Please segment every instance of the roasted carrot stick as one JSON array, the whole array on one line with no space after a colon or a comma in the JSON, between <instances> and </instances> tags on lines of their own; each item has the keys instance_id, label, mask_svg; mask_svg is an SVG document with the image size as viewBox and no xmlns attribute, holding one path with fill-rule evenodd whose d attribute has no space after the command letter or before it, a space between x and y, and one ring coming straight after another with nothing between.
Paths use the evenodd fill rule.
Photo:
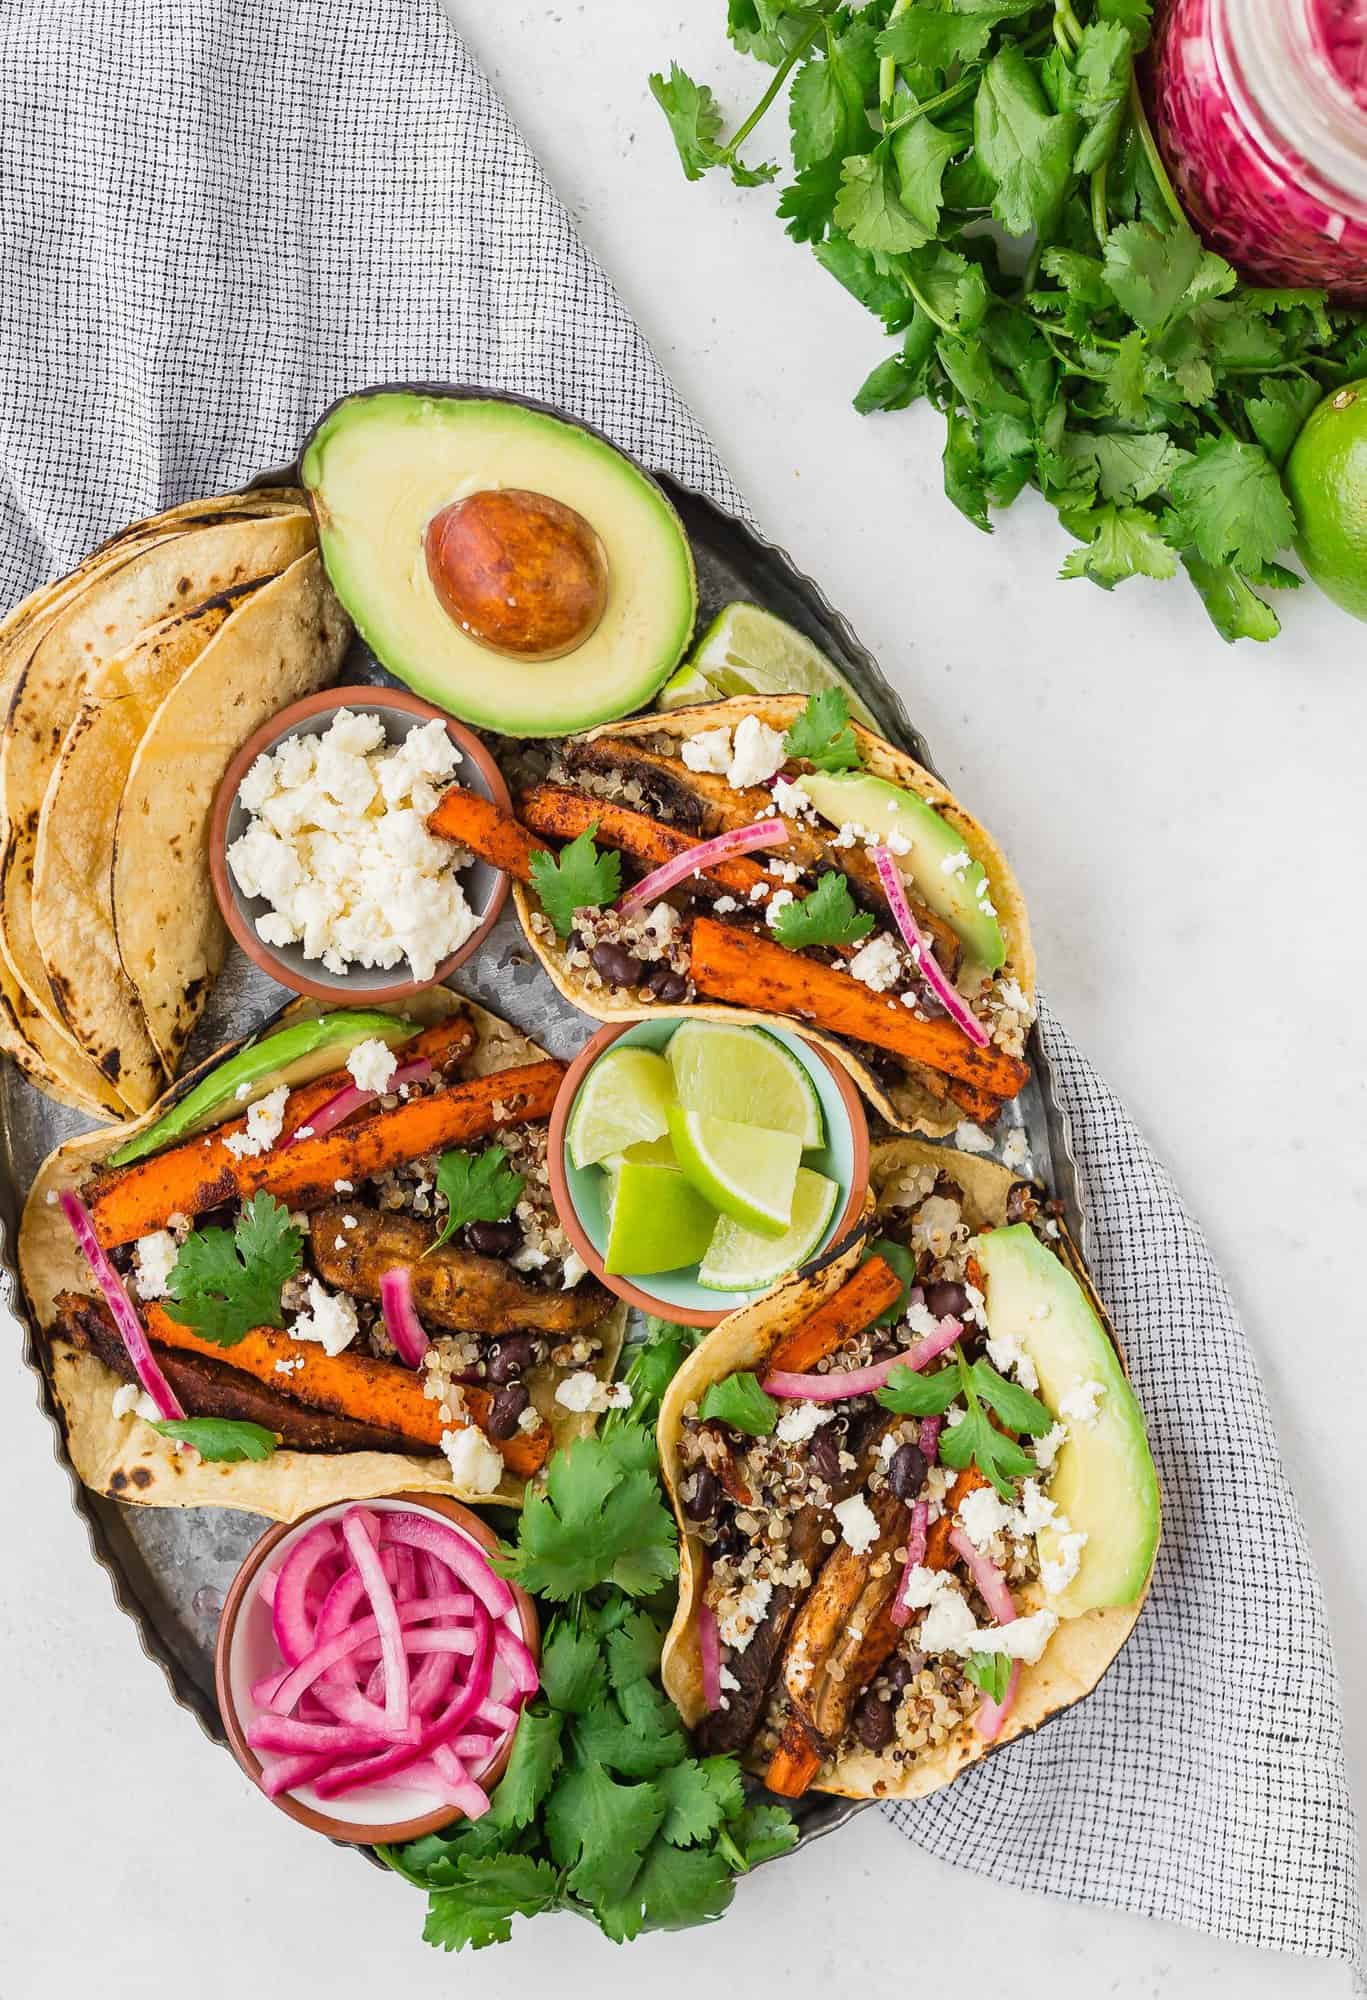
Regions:
<instances>
[{"instance_id":1,"label":"roasted carrot stick","mask_svg":"<svg viewBox=\"0 0 1367 2000\"><path fill-rule=\"evenodd\" d=\"M765 1774L765 1784L770 1791L782 1797L795 1798L803 1796L818 1775L822 1759L820 1753L814 1748L801 1722L794 1716L789 1716Z\"/></svg>"},{"instance_id":2,"label":"roasted carrot stick","mask_svg":"<svg viewBox=\"0 0 1367 2000\"><path fill-rule=\"evenodd\" d=\"M153 1304L145 1310L149 1336L158 1343L211 1358L239 1370L306 1405L372 1425L429 1446L438 1446L443 1432L471 1420L485 1426L493 1395L476 1384L462 1389L463 1412L453 1408L450 1422L442 1422L440 1402L425 1396L422 1375L398 1363L347 1350L329 1356L318 1342L294 1340L287 1331L258 1327L227 1349L207 1340L171 1318L159 1304ZM510 1470L530 1475L548 1456L549 1434L545 1425L536 1433L520 1433L498 1445Z\"/></svg>"},{"instance_id":3,"label":"roasted carrot stick","mask_svg":"<svg viewBox=\"0 0 1367 2000\"><path fill-rule=\"evenodd\" d=\"M485 1137L504 1125L547 1119L565 1069L562 1063L548 1060L452 1085L323 1136L239 1159L208 1138L189 1142L92 1185L87 1196L101 1242L113 1247L164 1226L177 1213L191 1217L226 1201L264 1190L295 1209L310 1209L333 1199L339 1178L356 1184L425 1154Z\"/></svg>"},{"instance_id":4,"label":"roasted carrot stick","mask_svg":"<svg viewBox=\"0 0 1367 2000\"><path fill-rule=\"evenodd\" d=\"M923 1021L897 999L879 995L841 969L790 950L751 931L699 916L692 923L690 974L699 993L732 1005L791 1017L840 1036L873 1044L915 1063L986 1088L1002 1098L1015 1096L1029 1077L1025 1064L992 1047L977 1048L947 1016Z\"/></svg>"},{"instance_id":5,"label":"roasted carrot stick","mask_svg":"<svg viewBox=\"0 0 1367 2000\"><path fill-rule=\"evenodd\" d=\"M541 784L524 793L519 807L529 827L565 842L593 827L597 844L623 852L648 872L704 842L640 812L566 787ZM757 909L781 884L756 863L741 857L716 863L704 872L712 884L749 904L752 890L763 885L766 897L754 899Z\"/></svg>"},{"instance_id":6,"label":"roasted carrot stick","mask_svg":"<svg viewBox=\"0 0 1367 2000\"><path fill-rule=\"evenodd\" d=\"M819 1361L835 1353L845 1340L866 1328L901 1295L901 1281L884 1260L875 1254L867 1259L852 1276L782 1340L768 1358L768 1372L807 1372Z\"/></svg>"},{"instance_id":7,"label":"roasted carrot stick","mask_svg":"<svg viewBox=\"0 0 1367 2000\"><path fill-rule=\"evenodd\" d=\"M545 843L533 836L517 818L470 789L455 784L444 794L427 820L428 831L459 843L481 858L524 884L531 881L531 855L547 851Z\"/></svg>"},{"instance_id":8,"label":"roasted carrot stick","mask_svg":"<svg viewBox=\"0 0 1367 2000\"><path fill-rule=\"evenodd\" d=\"M966 1115L968 1119L982 1126L990 1126L1002 1110L1004 1100L988 1091L979 1088L962 1080L949 1080L946 1094Z\"/></svg>"},{"instance_id":9,"label":"roasted carrot stick","mask_svg":"<svg viewBox=\"0 0 1367 2000\"><path fill-rule=\"evenodd\" d=\"M990 1483L974 1463L960 1471L944 1502L944 1511L929 1528L924 1566L937 1570L947 1568L951 1559L949 1536L953 1529L956 1512L970 1492L986 1487Z\"/></svg>"}]
</instances>

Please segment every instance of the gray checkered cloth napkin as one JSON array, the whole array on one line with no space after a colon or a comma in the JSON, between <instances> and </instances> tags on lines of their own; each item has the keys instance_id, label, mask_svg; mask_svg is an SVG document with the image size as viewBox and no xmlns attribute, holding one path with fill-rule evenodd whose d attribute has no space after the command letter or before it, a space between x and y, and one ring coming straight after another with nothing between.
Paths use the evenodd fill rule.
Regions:
<instances>
[{"instance_id":1,"label":"gray checkered cloth napkin","mask_svg":"<svg viewBox=\"0 0 1367 2000\"><path fill-rule=\"evenodd\" d=\"M482 383L556 402L732 509L742 505L711 444L680 402L485 80L430 0L12 0L0 13L5 172L0 194L0 590L6 603L131 518L183 497L232 488L259 469L287 461L321 408L345 389L388 379ZM1181 1921L1235 1940L1352 1961L1360 1935L1354 1820L1345 1781L1336 1677L1319 1587L1246 1340L1201 1236L1123 1109L1048 1014L1042 1026L1095 1214L1097 1282L1112 1309L1149 1417L1166 1494L1166 1535L1150 1604L1134 1638L1095 1696L927 1803L888 1809L899 1830L935 1854L1011 1883Z\"/></svg>"}]
</instances>

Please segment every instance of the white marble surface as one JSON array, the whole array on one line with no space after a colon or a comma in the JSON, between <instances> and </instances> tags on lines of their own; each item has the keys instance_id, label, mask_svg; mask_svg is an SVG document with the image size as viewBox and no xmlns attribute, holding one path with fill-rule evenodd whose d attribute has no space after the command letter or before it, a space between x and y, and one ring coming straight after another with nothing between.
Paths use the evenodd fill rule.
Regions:
<instances>
[{"instance_id":1,"label":"white marble surface","mask_svg":"<svg viewBox=\"0 0 1367 2000\"><path fill-rule=\"evenodd\" d=\"M1044 980L1058 1011L1130 1104L1205 1226L1244 1310L1323 1575L1340 1652L1357 1791L1367 1794L1367 1565L1356 1466L1367 1434L1367 1361L1352 1266L1367 1224L1364 1133L1362 748L1367 742L1367 631L1306 594L1274 647L1223 647L1183 588L1134 583L1115 595L1052 580L1066 543L1045 509L1022 502L986 542L940 498L938 420L924 413L861 421L847 398L886 346L876 325L782 235L768 194L684 184L644 78L673 54L740 104L752 75L721 47L722 1L597 0L576 8L453 5L580 225L777 540L819 577L897 682L947 773L1010 847L1031 901ZM0 1775L0 1997L57 2000L88 1987L113 2000L181 1979L204 2000L324 1992L343 2000L384 1983L407 1994L654 1991L663 2000L695 1994L699 1971L722 1965L727 1988L822 1996L861 1976L873 1994L962 1985L966 1964L1001 1963L1013 1988L1073 1996L1314 1995L1347 1992L1344 1969L1257 1954L1170 1928L996 1888L926 1859L872 1814L826 1845L743 1886L724 1935L647 1940L621 1955L579 1924L539 1922L502 1950L448 1965L420 1944L417 1896L272 1814L165 1694L91 1564L24 1379L12 1375L0 1422L0 1489L6 1558Z\"/></svg>"}]
</instances>

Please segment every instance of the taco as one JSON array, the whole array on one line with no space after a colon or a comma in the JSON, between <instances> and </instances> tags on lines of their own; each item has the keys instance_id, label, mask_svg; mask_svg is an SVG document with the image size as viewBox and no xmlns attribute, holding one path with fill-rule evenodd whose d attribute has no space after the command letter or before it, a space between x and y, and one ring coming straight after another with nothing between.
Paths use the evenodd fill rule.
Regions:
<instances>
[{"instance_id":1,"label":"taco","mask_svg":"<svg viewBox=\"0 0 1367 2000\"><path fill-rule=\"evenodd\" d=\"M938 1789L992 1749L1034 1728L1093 1689L1130 1634L1145 1596L1160 1533L1159 1493L1141 1416L1110 1329L1053 1206L995 1162L903 1138L874 1149L875 1223L814 1275L798 1277L722 1322L685 1363L661 1407L659 1453L681 1532L680 1600L663 1654L663 1680L703 1754L736 1753L778 1793L793 1797L813 1787L851 1797L914 1798Z\"/></svg>"},{"instance_id":2,"label":"taco","mask_svg":"<svg viewBox=\"0 0 1367 2000\"><path fill-rule=\"evenodd\" d=\"M1025 1083L1024 1042L1034 1015L1034 961L1023 898L1000 848L926 769L849 718L844 695L831 688L814 697L742 697L608 726L560 744L544 778L520 792L517 827L482 825L484 810L451 793L428 823L514 873L516 903L529 940L561 993L599 1019L638 1018L661 1005L710 1018L792 1018L842 1062L895 1130L946 1135L964 1118L988 1125Z\"/></svg>"},{"instance_id":3,"label":"taco","mask_svg":"<svg viewBox=\"0 0 1367 2000\"><path fill-rule=\"evenodd\" d=\"M626 1312L583 1270L555 1218L545 1161L547 1119L564 1067L495 1016L437 987L396 1008L341 1015L296 1002L263 1037L219 1053L142 1118L67 1142L44 1162L25 1207L19 1235L20 1272L78 1475L98 1492L149 1505L233 1505L287 1521L332 1500L422 1489L514 1504L555 1446L587 1430L607 1405ZM151 1419L224 1419L212 1436L192 1422L189 1453Z\"/></svg>"}]
</instances>

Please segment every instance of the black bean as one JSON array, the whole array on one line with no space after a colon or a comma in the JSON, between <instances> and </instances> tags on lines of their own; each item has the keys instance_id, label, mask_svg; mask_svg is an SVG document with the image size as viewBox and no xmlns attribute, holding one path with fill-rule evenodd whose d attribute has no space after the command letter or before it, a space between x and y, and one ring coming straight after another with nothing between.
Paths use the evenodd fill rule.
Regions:
<instances>
[{"instance_id":1,"label":"black bean","mask_svg":"<svg viewBox=\"0 0 1367 2000\"><path fill-rule=\"evenodd\" d=\"M498 1389L492 1400L487 1421L488 1434L496 1440L509 1439L518 1428L518 1420L530 1401L528 1390L520 1381L513 1381Z\"/></svg>"},{"instance_id":2,"label":"black bean","mask_svg":"<svg viewBox=\"0 0 1367 2000\"><path fill-rule=\"evenodd\" d=\"M689 1497L685 1500L685 1510L691 1520L702 1521L711 1519L716 1515L722 1496L722 1489L719 1481L713 1472L705 1467L700 1467L693 1476Z\"/></svg>"},{"instance_id":3,"label":"black bean","mask_svg":"<svg viewBox=\"0 0 1367 2000\"><path fill-rule=\"evenodd\" d=\"M906 1688L914 1677L914 1672L908 1661L899 1653L893 1655L884 1669L883 1677L894 1693L900 1693Z\"/></svg>"},{"instance_id":4,"label":"black bean","mask_svg":"<svg viewBox=\"0 0 1367 2000\"><path fill-rule=\"evenodd\" d=\"M534 1362L536 1355L536 1343L533 1336L524 1333L506 1336L491 1346L486 1357L486 1378L497 1385L509 1383L522 1375Z\"/></svg>"},{"instance_id":5,"label":"black bean","mask_svg":"<svg viewBox=\"0 0 1367 2000\"><path fill-rule=\"evenodd\" d=\"M464 1236L468 1246L478 1254L488 1256L507 1256L519 1249L523 1240L521 1226L513 1218L502 1221L472 1221L465 1226Z\"/></svg>"},{"instance_id":6,"label":"black bean","mask_svg":"<svg viewBox=\"0 0 1367 2000\"><path fill-rule=\"evenodd\" d=\"M914 1500L920 1491L926 1475L927 1465L926 1456L916 1442L905 1442L893 1455L888 1466L888 1483L897 1498L909 1501Z\"/></svg>"},{"instance_id":7,"label":"black bean","mask_svg":"<svg viewBox=\"0 0 1367 2000\"><path fill-rule=\"evenodd\" d=\"M943 1280L929 1283L925 1286L925 1304L931 1315L937 1319L948 1317L962 1320L968 1311L969 1301L965 1287L958 1282Z\"/></svg>"},{"instance_id":8,"label":"black bean","mask_svg":"<svg viewBox=\"0 0 1367 2000\"><path fill-rule=\"evenodd\" d=\"M668 1004L676 1003L684 998L687 992L687 981L684 975L676 971L665 961L659 961L649 972L642 983L653 993L658 1001Z\"/></svg>"},{"instance_id":9,"label":"black bean","mask_svg":"<svg viewBox=\"0 0 1367 2000\"><path fill-rule=\"evenodd\" d=\"M862 1697L855 1710L853 1720L854 1731L861 1743L870 1750L876 1751L885 1748L891 1741L895 1732L895 1722L891 1703L884 1700L872 1690Z\"/></svg>"},{"instance_id":10,"label":"black bean","mask_svg":"<svg viewBox=\"0 0 1367 2000\"><path fill-rule=\"evenodd\" d=\"M605 982L612 986L632 986L640 980L642 963L618 944L605 940L594 947L590 955L591 964Z\"/></svg>"},{"instance_id":11,"label":"black bean","mask_svg":"<svg viewBox=\"0 0 1367 2000\"><path fill-rule=\"evenodd\" d=\"M812 1471L830 1487L835 1488L840 1478L839 1448L837 1441L828 1435L824 1429L812 1440L809 1452L809 1463Z\"/></svg>"}]
</instances>

